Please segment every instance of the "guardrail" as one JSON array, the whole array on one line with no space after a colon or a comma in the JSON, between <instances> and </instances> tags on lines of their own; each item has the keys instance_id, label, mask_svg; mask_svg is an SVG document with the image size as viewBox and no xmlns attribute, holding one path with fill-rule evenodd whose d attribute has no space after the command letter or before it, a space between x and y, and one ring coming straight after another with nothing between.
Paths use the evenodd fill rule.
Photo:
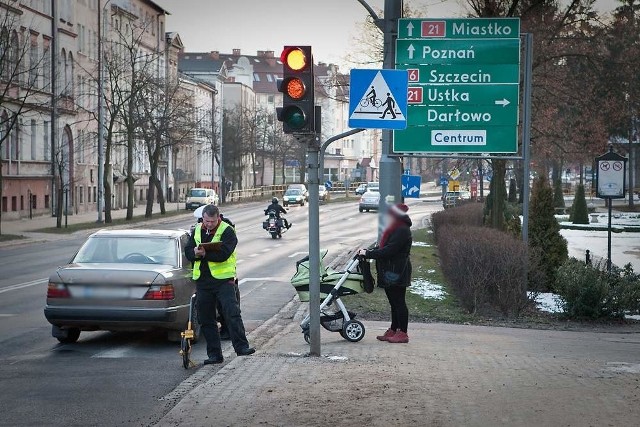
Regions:
<instances>
[{"instance_id":1,"label":"guardrail","mask_svg":"<svg viewBox=\"0 0 640 427\"><path fill-rule=\"evenodd\" d=\"M271 186L265 186L240 190L233 190L228 193L226 197L226 202L234 202L250 200L258 200L270 198L274 196L281 197L285 192L288 185L273 185Z\"/></svg>"}]
</instances>

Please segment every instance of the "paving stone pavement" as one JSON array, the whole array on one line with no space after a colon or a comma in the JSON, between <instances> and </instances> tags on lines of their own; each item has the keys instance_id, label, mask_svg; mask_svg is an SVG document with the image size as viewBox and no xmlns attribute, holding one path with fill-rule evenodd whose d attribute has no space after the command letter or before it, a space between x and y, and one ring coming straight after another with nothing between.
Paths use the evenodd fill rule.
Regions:
<instances>
[{"instance_id":1,"label":"paving stone pavement","mask_svg":"<svg viewBox=\"0 0 640 427\"><path fill-rule=\"evenodd\" d=\"M308 349L296 325L292 324L269 342L254 357L236 358L183 398L160 422L161 426L450 426L636 426L640 417L640 334L630 334L553 331L438 324L410 324L411 343L402 346L375 341L375 335L382 333L387 325L381 322L366 322L367 336L359 343L348 343L335 333L323 333L323 358L302 357Z\"/></svg>"}]
</instances>

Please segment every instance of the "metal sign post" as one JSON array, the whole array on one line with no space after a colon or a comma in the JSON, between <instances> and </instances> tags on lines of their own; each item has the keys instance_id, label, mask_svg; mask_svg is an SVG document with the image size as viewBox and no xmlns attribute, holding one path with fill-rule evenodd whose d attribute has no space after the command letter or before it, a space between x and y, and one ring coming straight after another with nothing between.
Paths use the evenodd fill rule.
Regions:
<instances>
[{"instance_id":1,"label":"metal sign post","mask_svg":"<svg viewBox=\"0 0 640 427\"><path fill-rule=\"evenodd\" d=\"M613 152L613 148L610 144L609 152L595 159L596 171L596 197L607 200L608 210L607 271L610 273L612 268L611 245L612 223L612 203L613 199L624 199L626 194L626 187L625 183L626 175L626 165L627 159L619 154Z\"/></svg>"}]
</instances>

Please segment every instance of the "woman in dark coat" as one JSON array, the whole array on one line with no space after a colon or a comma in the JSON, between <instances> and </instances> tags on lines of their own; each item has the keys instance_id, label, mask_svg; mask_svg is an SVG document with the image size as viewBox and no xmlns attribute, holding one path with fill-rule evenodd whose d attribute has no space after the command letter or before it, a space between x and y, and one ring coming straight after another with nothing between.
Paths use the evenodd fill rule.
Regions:
<instances>
[{"instance_id":1,"label":"woman in dark coat","mask_svg":"<svg viewBox=\"0 0 640 427\"><path fill-rule=\"evenodd\" d=\"M376 260L376 265L378 285L384 288L391 308L391 327L382 335L377 337L378 340L393 343L409 343L407 332L409 315L407 305L405 300L407 288L411 283L412 266L410 260L410 253L412 245L412 235L410 229L412 222L407 213L409 208L402 203L391 207L387 214L387 225L384 230L377 248L370 250L360 249L359 254L367 258Z\"/></svg>"}]
</instances>

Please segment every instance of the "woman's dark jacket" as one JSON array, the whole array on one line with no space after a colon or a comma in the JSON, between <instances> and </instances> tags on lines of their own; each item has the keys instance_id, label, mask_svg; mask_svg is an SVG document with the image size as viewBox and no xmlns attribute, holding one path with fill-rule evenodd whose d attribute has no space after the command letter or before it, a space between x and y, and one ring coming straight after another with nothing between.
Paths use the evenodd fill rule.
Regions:
<instances>
[{"instance_id":1,"label":"woman's dark jacket","mask_svg":"<svg viewBox=\"0 0 640 427\"><path fill-rule=\"evenodd\" d=\"M366 258L376 259L377 283L384 288L384 271L391 271L402 275L397 286L409 287L411 283L412 266L409 258L412 245L412 236L410 228L411 222L407 217L406 221L393 231L382 248L378 248L367 251Z\"/></svg>"}]
</instances>

